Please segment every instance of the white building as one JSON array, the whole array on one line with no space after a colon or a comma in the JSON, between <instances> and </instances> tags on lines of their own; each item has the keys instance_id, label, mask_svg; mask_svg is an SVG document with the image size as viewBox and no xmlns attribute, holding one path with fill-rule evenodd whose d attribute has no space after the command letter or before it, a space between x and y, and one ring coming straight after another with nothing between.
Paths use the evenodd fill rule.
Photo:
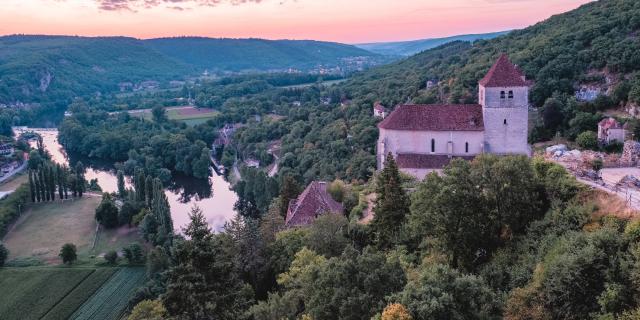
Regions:
<instances>
[{"instance_id":1,"label":"white building","mask_svg":"<svg viewBox=\"0 0 640 320\"><path fill-rule=\"evenodd\" d=\"M528 129L528 96L529 84L520 70L510 62L506 55L502 55L479 83L479 103L464 105L400 105L378 125L380 133L377 148L378 169L383 169L385 156L390 152L397 161L400 170L421 179L429 172L440 170L449 163L452 158L458 157L470 159L484 152L503 155L510 154L530 155L530 148L527 143Z\"/></svg>"},{"instance_id":2,"label":"white building","mask_svg":"<svg viewBox=\"0 0 640 320\"><path fill-rule=\"evenodd\" d=\"M379 102L375 102L377 103L374 103L373 111L374 117L376 117L384 119L387 115L387 111L385 107Z\"/></svg>"},{"instance_id":3,"label":"white building","mask_svg":"<svg viewBox=\"0 0 640 320\"><path fill-rule=\"evenodd\" d=\"M624 143L625 141L626 131L625 127L613 118L606 118L599 122L598 127L598 139L601 143L608 144L613 142L617 142Z\"/></svg>"}]
</instances>

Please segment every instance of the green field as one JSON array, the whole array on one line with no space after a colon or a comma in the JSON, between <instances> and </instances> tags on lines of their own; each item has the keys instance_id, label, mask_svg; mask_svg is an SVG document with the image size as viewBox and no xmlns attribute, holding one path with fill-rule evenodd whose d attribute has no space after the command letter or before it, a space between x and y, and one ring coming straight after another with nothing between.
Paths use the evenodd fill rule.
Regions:
<instances>
[{"instance_id":1,"label":"green field","mask_svg":"<svg viewBox=\"0 0 640 320\"><path fill-rule=\"evenodd\" d=\"M111 268L98 269L92 268L41 268L10 268L0 269L0 317L5 320L22 319L66 319L88 299L110 278L117 269Z\"/></svg>"},{"instance_id":2,"label":"green field","mask_svg":"<svg viewBox=\"0 0 640 320\"><path fill-rule=\"evenodd\" d=\"M119 319L122 315L127 305L129 299L137 287L143 284L145 277L145 272L144 268L122 268L117 272L89 299L79 308L73 314L70 319L104 320Z\"/></svg>"},{"instance_id":3,"label":"green field","mask_svg":"<svg viewBox=\"0 0 640 320\"><path fill-rule=\"evenodd\" d=\"M193 126L199 124L204 123L208 120L214 118L219 115L219 111L214 110L210 110L206 112L195 114L181 114L180 109L185 107L166 107L166 112L167 118L171 120L183 121L188 125ZM142 111L144 112L131 113L132 116L142 117L148 120L152 120L151 109L146 109ZM202 110L207 110L205 109L199 109Z\"/></svg>"}]
</instances>

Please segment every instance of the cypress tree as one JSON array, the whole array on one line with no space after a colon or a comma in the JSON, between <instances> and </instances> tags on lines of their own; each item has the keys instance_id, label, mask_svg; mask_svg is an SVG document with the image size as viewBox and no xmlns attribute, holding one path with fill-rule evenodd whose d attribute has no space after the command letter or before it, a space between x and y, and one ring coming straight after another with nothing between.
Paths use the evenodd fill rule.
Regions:
<instances>
[{"instance_id":1,"label":"cypress tree","mask_svg":"<svg viewBox=\"0 0 640 320\"><path fill-rule=\"evenodd\" d=\"M119 196L122 198L124 198L126 194L125 183L124 178L124 174L122 170L118 170L117 175L117 185Z\"/></svg>"},{"instance_id":2,"label":"cypress tree","mask_svg":"<svg viewBox=\"0 0 640 320\"><path fill-rule=\"evenodd\" d=\"M33 174L32 170L28 170L29 180L30 194L32 202L36 202L35 185L35 184L33 180Z\"/></svg>"},{"instance_id":3,"label":"cypress tree","mask_svg":"<svg viewBox=\"0 0 640 320\"><path fill-rule=\"evenodd\" d=\"M55 199L55 193L56 189L55 180L55 175L53 167L53 165L49 165L47 171L48 169L48 175L49 179L48 183L49 187L49 191L51 200L54 201Z\"/></svg>"},{"instance_id":4,"label":"cypress tree","mask_svg":"<svg viewBox=\"0 0 640 320\"><path fill-rule=\"evenodd\" d=\"M78 197L82 197L84 190L85 192L85 188L86 180L85 182L84 172L85 170L83 165L82 162L78 161L75 168L76 178L76 187L78 195Z\"/></svg>"},{"instance_id":5,"label":"cypress tree","mask_svg":"<svg viewBox=\"0 0 640 320\"><path fill-rule=\"evenodd\" d=\"M376 188L377 196L374 211L375 215L371 223L372 229L376 232L378 247L387 247L391 246L399 240L400 227L404 223L406 214L409 212L409 200L402 186L399 171L393 156L389 153L385 159L384 168L378 178Z\"/></svg>"},{"instance_id":6,"label":"cypress tree","mask_svg":"<svg viewBox=\"0 0 640 320\"><path fill-rule=\"evenodd\" d=\"M173 224L171 216L170 207L165 193L162 184L162 182L157 178L153 180L153 202L151 210L155 218L159 224L158 232L162 235L167 237L171 242L171 236L173 233Z\"/></svg>"},{"instance_id":7,"label":"cypress tree","mask_svg":"<svg viewBox=\"0 0 640 320\"><path fill-rule=\"evenodd\" d=\"M35 190L35 194L37 202L41 202L41 198L40 187L39 179L37 171L33 170L32 173L34 182Z\"/></svg>"},{"instance_id":8,"label":"cypress tree","mask_svg":"<svg viewBox=\"0 0 640 320\"><path fill-rule=\"evenodd\" d=\"M146 177L145 184L145 196L146 206L150 208L152 206L154 195L154 181L153 179L150 175Z\"/></svg>"},{"instance_id":9,"label":"cypress tree","mask_svg":"<svg viewBox=\"0 0 640 320\"><path fill-rule=\"evenodd\" d=\"M145 177L142 169L138 168L136 170L135 182L136 200L142 202L146 201L145 200Z\"/></svg>"},{"instance_id":10,"label":"cypress tree","mask_svg":"<svg viewBox=\"0 0 640 320\"><path fill-rule=\"evenodd\" d=\"M46 174L44 169L42 166L39 168L40 188L41 197L42 201L49 201L49 195L47 191L47 185L46 181L47 181L45 174Z\"/></svg>"},{"instance_id":11,"label":"cypress tree","mask_svg":"<svg viewBox=\"0 0 640 320\"><path fill-rule=\"evenodd\" d=\"M62 170L61 166L58 163L55 168L56 170L56 178L57 182L58 196L60 200L64 199L64 186Z\"/></svg>"},{"instance_id":12,"label":"cypress tree","mask_svg":"<svg viewBox=\"0 0 640 320\"><path fill-rule=\"evenodd\" d=\"M69 187L68 174L69 170L67 166L63 164L62 169L62 181L64 192L64 198L67 199L68 199L68 191Z\"/></svg>"}]
</instances>

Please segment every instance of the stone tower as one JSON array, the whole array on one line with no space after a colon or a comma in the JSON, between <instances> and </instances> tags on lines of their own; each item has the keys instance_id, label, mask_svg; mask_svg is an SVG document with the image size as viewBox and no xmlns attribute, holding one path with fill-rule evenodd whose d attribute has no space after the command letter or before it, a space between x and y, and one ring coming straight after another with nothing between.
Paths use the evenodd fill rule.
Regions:
<instances>
[{"instance_id":1,"label":"stone tower","mask_svg":"<svg viewBox=\"0 0 640 320\"><path fill-rule=\"evenodd\" d=\"M511 63L507 55L503 54L491 68L485 77L479 83L479 103L482 107L484 126L484 152L496 154L524 154L528 155L530 151L527 143L528 129L528 95L529 87L524 75L517 67Z\"/></svg>"}]
</instances>

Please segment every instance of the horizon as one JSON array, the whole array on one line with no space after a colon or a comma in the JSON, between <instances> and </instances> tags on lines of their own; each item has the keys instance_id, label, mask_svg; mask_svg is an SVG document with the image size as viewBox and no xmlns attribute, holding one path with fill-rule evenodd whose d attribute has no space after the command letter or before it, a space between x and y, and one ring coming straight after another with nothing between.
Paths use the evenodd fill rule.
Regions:
<instances>
[{"instance_id":1,"label":"horizon","mask_svg":"<svg viewBox=\"0 0 640 320\"><path fill-rule=\"evenodd\" d=\"M481 34L521 29L578 7L594 0L544 0L544 5L532 0L452 0L445 4L432 0L408 0L399 5L386 0L353 0L344 5L338 0L326 0L322 6L309 0L92 0L88 5L86 1L74 0L9 0L0 16L5 23L0 28L0 35L49 35L89 37L128 37L143 40L162 38L197 37L221 39L309 40L357 44L412 41L472 34Z\"/></svg>"}]
</instances>

